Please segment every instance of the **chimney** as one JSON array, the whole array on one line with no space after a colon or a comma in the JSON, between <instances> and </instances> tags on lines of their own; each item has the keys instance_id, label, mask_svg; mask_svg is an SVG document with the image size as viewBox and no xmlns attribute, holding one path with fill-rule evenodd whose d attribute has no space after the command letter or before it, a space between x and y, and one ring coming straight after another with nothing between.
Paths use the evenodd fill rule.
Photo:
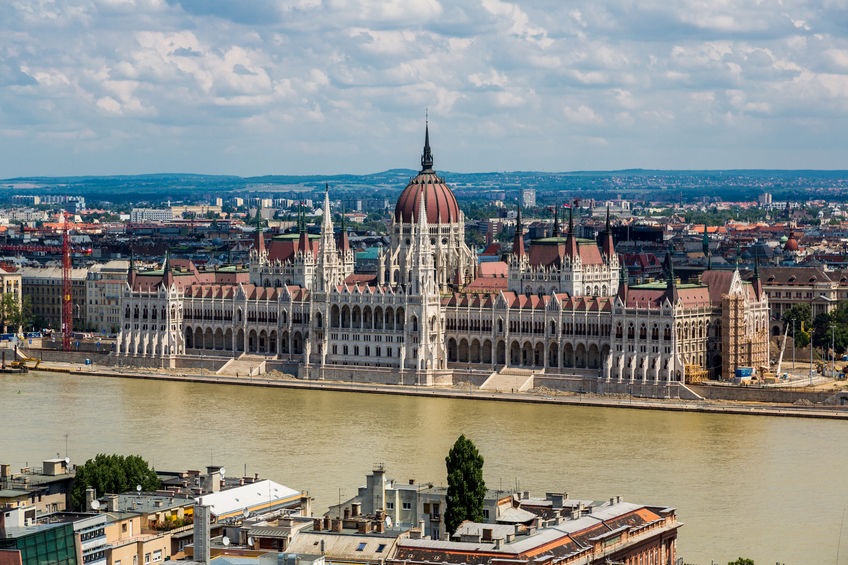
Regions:
<instances>
[{"instance_id":1,"label":"chimney","mask_svg":"<svg viewBox=\"0 0 848 565\"><path fill-rule=\"evenodd\" d=\"M94 488L88 487L85 492L85 507L87 511L91 511L93 509L92 506L93 501L96 499L96 492Z\"/></svg>"},{"instance_id":2,"label":"chimney","mask_svg":"<svg viewBox=\"0 0 848 565\"><path fill-rule=\"evenodd\" d=\"M321 531L322 521L320 518L317 518L313 520L313 530L316 531Z\"/></svg>"},{"instance_id":3,"label":"chimney","mask_svg":"<svg viewBox=\"0 0 848 565\"><path fill-rule=\"evenodd\" d=\"M376 522L376 529L377 533L384 533L385 529L385 523L381 520Z\"/></svg>"},{"instance_id":4,"label":"chimney","mask_svg":"<svg viewBox=\"0 0 848 565\"><path fill-rule=\"evenodd\" d=\"M494 544L494 549L499 551L502 547L503 542L503 538L498 538L493 540Z\"/></svg>"},{"instance_id":5,"label":"chimney","mask_svg":"<svg viewBox=\"0 0 848 565\"><path fill-rule=\"evenodd\" d=\"M351 515L352 517L356 517L360 515L361 513L361 503L357 502L351 504Z\"/></svg>"},{"instance_id":6,"label":"chimney","mask_svg":"<svg viewBox=\"0 0 848 565\"><path fill-rule=\"evenodd\" d=\"M369 533L368 530L368 526L369 526L368 522L363 520L363 521L358 522L358 533L362 535Z\"/></svg>"},{"instance_id":7,"label":"chimney","mask_svg":"<svg viewBox=\"0 0 848 565\"><path fill-rule=\"evenodd\" d=\"M11 466L8 464L0 464L0 477L5 478L7 478L11 476Z\"/></svg>"},{"instance_id":8,"label":"chimney","mask_svg":"<svg viewBox=\"0 0 848 565\"><path fill-rule=\"evenodd\" d=\"M331 521L329 516L325 516L323 519L323 529L326 530L330 530L331 528Z\"/></svg>"},{"instance_id":9,"label":"chimney","mask_svg":"<svg viewBox=\"0 0 848 565\"><path fill-rule=\"evenodd\" d=\"M107 504L107 510L110 512L114 512L118 511L118 495L114 494L110 494L106 496Z\"/></svg>"},{"instance_id":10,"label":"chimney","mask_svg":"<svg viewBox=\"0 0 848 565\"><path fill-rule=\"evenodd\" d=\"M481 541L492 541L493 537L492 536L493 532L492 528L483 528L482 531L482 536Z\"/></svg>"},{"instance_id":11,"label":"chimney","mask_svg":"<svg viewBox=\"0 0 848 565\"><path fill-rule=\"evenodd\" d=\"M348 520L350 517L351 512L349 508L345 508L343 514L345 520Z\"/></svg>"},{"instance_id":12,"label":"chimney","mask_svg":"<svg viewBox=\"0 0 848 565\"><path fill-rule=\"evenodd\" d=\"M615 504L615 497L611 497L609 500L609 505L611 506Z\"/></svg>"},{"instance_id":13,"label":"chimney","mask_svg":"<svg viewBox=\"0 0 848 565\"><path fill-rule=\"evenodd\" d=\"M334 519L336 520L332 520L332 531L338 533L342 532L342 520Z\"/></svg>"},{"instance_id":14,"label":"chimney","mask_svg":"<svg viewBox=\"0 0 848 565\"><path fill-rule=\"evenodd\" d=\"M415 479L409 479L409 485L414 485L415 483Z\"/></svg>"}]
</instances>

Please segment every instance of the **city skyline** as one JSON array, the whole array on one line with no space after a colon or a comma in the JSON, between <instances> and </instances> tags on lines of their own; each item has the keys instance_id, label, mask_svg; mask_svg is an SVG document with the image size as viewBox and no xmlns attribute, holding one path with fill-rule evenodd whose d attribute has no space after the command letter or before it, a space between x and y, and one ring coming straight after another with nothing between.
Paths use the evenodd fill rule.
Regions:
<instances>
[{"instance_id":1,"label":"city skyline","mask_svg":"<svg viewBox=\"0 0 848 565\"><path fill-rule=\"evenodd\" d=\"M362 2L350 4L259 2L236 8L224 3L166 2L14 3L2 8L4 37L0 91L0 178L35 175L122 174L173 172L239 174L369 173L394 168L415 168L425 108L429 108L436 168L460 172L511 170L569 171L638 168L679 169L842 169L846 141L841 134L848 108L848 50L839 3L791 2L771 11L749 3L680 5L592 3L520 5L494 0L455 5L429 0L413 3Z\"/></svg>"}]
</instances>

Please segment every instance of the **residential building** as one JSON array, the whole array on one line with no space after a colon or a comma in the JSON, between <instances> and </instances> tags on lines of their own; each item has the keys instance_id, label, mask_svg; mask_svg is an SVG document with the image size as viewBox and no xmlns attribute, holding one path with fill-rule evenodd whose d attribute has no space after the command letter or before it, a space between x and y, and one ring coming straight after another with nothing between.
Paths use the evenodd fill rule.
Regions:
<instances>
[{"instance_id":1,"label":"residential building","mask_svg":"<svg viewBox=\"0 0 848 565\"><path fill-rule=\"evenodd\" d=\"M120 329L121 323L120 300L126 282L130 261L124 260L114 260L106 263L96 264L89 268L86 279L86 326L99 333L117 333Z\"/></svg>"},{"instance_id":2,"label":"residential building","mask_svg":"<svg viewBox=\"0 0 848 565\"><path fill-rule=\"evenodd\" d=\"M44 327L48 327L59 330L62 326L62 305L63 283L62 269L58 267L22 267L20 270L22 295L29 297L35 324ZM71 273L71 293L73 328L78 329L85 329L87 322L86 282L88 271L84 268L72 268Z\"/></svg>"},{"instance_id":3,"label":"residential building","mask_svg":"<svg viewBox=\"0 0 848 565\"><path fill-rule=\"evenodd\" d=\"M160 209L144 208L133 208L130 215L130 221L133 223L160 222L164 222L172 220L174 216L171 208Z\"/></svg>"},{"instance_id":4,"label":"residential building","mask_svg":"<svg viewBox=\"0 0 848 565\"><path fill-rule=\"evenodd\" d=\"M66 459L57 458L43 461L41 468L30 467L21 469L19 473L13 473L9 464L0 464L0 504L9 507L15 507L23 505L31 506L34 510L33 519L37 515L67 511L70 507L70 493L75 473Z\"/></svg>"},{"instance_id":5,"label":"residential building","mask_svg":"<svg viewBox=\"0 0 848 565\"><path fill-rule=\"evenodd\" d=\"M536 193L535 189L521 189L521 206L524 208L531 208L536 206Z\"/></svg>"}]
</instances>

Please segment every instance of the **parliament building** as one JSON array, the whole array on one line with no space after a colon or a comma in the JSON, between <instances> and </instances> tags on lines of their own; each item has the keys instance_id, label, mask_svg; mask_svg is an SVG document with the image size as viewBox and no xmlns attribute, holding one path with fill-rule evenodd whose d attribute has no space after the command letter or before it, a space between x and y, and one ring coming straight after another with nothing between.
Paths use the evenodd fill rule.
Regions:
<instances>
[{"instance_id":1,"label":"parliament building","mask_svg":"<svg viewBox=\"0 0 848 565\"><path fill-rule=\"evenodd\" d=\"M481 280L476 254L464 241L465 220L453 192L435 171L427 130L420 170L399 196L392 219L390 246L378 255L378 273L358 274L346 231L334 232L329 195L325 195L320 234L309 234L302 222L298 233L266 237L259 229L247 269L200 270L188 261L166 258L160 270L130 270L122 301L123 321L115 352L122 363L170 368L243 364L296 374L298 378L445 386L464 383L522 389L543 386L554 389L622 392L635 386L668 391L673 384L705 376L731 378L734 368L767 366L769 304L758 277L751 282L742 281L739 271L706 270L697 283L680 283L668 256L664 280L631 286L614 248L609 220L599 242L576 237L572 219L551 236L525 243L519 214L512 252L505 260L503 280L492 286Z\"/></svg>"}]
</instances>

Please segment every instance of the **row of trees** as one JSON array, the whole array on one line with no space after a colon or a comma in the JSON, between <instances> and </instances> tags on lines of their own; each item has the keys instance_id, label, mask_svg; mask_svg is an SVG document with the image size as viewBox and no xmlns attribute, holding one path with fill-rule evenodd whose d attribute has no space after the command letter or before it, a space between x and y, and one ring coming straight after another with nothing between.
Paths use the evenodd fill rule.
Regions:
<instances>
[{"instance_id":1,"label":"row of trees","mask_svg":"<svg viewBox=\"0 0 848 565\"><path fill-rule=\"evenodd\" d=\"M829 349L833 346L835 355L841 355L848 351L848 302L842 302L831 312L820 313L813 319L810 304L797 304L783 313L782 320L784 324L792 326L794 320L795 336L795 344L800 347L806 347L810 342L811 337L814 348Z\"/></svg>"}]
</instances>

